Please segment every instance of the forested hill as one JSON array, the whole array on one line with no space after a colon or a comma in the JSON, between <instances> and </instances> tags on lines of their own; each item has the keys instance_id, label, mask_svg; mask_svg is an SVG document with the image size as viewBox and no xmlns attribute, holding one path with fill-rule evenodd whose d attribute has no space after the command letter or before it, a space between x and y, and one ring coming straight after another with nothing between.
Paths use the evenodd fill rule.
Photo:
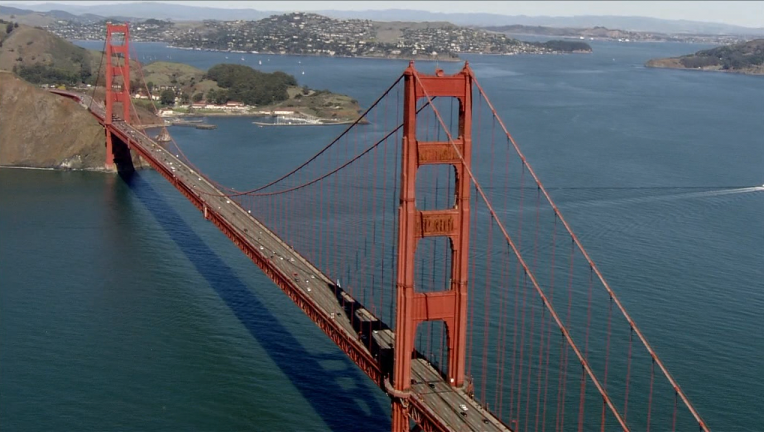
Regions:
<instances>
[{"instance_id":1,"label":"forested hill","mask_svg":"<svg viewBox=\"0 0 764 432\"><path fill-rule=\"evenodd\" d=\"M764 75L764 39L758 39L738 44L730 45L699 51L694 54L670 58L653 59L645 63L647 67L685 69L720 71L749 74Z\"/></svg>"},{"instance_id":2,"label":"forested hill","mask_svg":"<svg viewBox=\"0 0 764 432\"><path fill-rule=\"evenodd\" d=\"M210 80L215 81L220 89L207 95L208 100L213 99L220 104L230 100L242 102L248 105L268 105L289 99L287 89L298 85L297 80L292 76L280 71L269 73L262 72L247 66L235 64L218 64L208 70L204 78Z\"/></svg>"},{"instance_id":3,"label":"forested hill","mask_svg":"<svg viewBox=\"0 0 764 432\"><path fill-rule=\"evenodd\" d=\"M525 42L533 45L548 49L554 52L569 53L585 53L592 52L592 49L590 45L584 42L575 41L553 40L545 42Z\"/></svg>"}]
</instances>

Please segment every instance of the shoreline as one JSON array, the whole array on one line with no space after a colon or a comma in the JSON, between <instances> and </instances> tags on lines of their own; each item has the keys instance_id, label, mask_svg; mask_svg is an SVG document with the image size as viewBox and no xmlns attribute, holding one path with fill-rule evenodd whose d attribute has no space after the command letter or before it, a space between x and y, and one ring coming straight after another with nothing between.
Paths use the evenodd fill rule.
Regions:
<instances>
[{"instance_id":1,"label":"shoreline","mask_svg":"<svg viewBox=\"0 0 764 432\"><path fill-rule=\"evenodd\" d=\"M274 117L270 114L248 113L227 113L223 112L221 113L178 113L177 115L166 117L161 118L171 122L175 118L194 117ZM318 120L327 121L331 124L343 124L345 123L331 121L331 119L322 118L318 118ZM174 126L171 124L167 125L162 125L152 126L150 127ZM355 122L357 120L345 120L349 123Z\"/></svg>"},{"instance_id":2,"label":"shoreline","mask_svg":"<svg viewBox=\"0 0 764 432\"><path fill-rule=\"evenodd\" d=\"M648 65L647 62L644 66L645 68L656 69L665 69L687 71L697 72L720 73L732 74L736 75L757 76L764 76L764 71L760 72L745 71L735 70L713 69L694 68L678 67L668 66L652 65Z\"/></svg>"},{"instance_id":3,"label":"shoreline","mask_svg":"<svg viewBox=\"0 0 764 432\"><path fill-rule=\"evenodd\" d=\"M5 165L0 165L0 169L9 169L32 170L52 171L59 172L83 172L116 173L116 170L110 170L103 168L80 168L76 169L70 168L62 168L40 167L25 166Z\"/></svg>"},{"instance_id":4,"label":"shoreline","mask_svg":"<svg viewBox=\"0 0 764 432\"><path fill-rule=\"evenodd\" d=\"M357 56L310 54L299 54L285 53L285 54L266 52L250 52L234 51L214 49L200 49L174 46L168 44L164 47L186 51L213 52L219 52L239 54L262 55L305 57L347 58L356 59L398 60L401 61L418 61L441 62L461 62L466 60L460 57L455 58L423 57L394 57L372 56ZM582 51L561 51L541 52L501 53L467 52L461 54L470 55L499 55L503 56L522 55L555 55L578 54L589 54L594 51Z\"/></svg>"},{"instance_id":5,"label":"shoreline","mask_svg":"<svg viewBox=\"0 0 764 432\"><path fill-rule=\"evenodd\" d=\"M338 122L316 123L305 123L285 124L281 124L262 122L251 122L260 127L268 126L269 127L294 126L320 126L343 125L353 124L357 122L354 120L347 121Z\"/></svg>"},{"instance_id":6,"label":"shoreline","mask_svg":"<svg viewBox=\"0 0 764 432\"><path fill-rule=\"evenodd\" d=\"M408 61L459 62L464 60L460 58L438 58L440 57L433 58L429 56L425 57L398 57L376 56L363 56L333 55L302 53L292 53L255 52L202 48L198 49L191 47L182 47L166 44L165 48L177 49L186 51L213 52L217 52L237 54L260 55L281 56L304 57L348 58L357 59L399 60L400 61Z\"/></svg>"},{"instance_id":7,"label":"shoreline","mask_svg":"<svg viewBox=\"0 0 764 432\"><path fill-rule=\"evenodd\" d=\"M170 126L166 124L141 124L139 125L133 125L134 128L139 129L160 128L158 127Z\"/></svg>"}]
</instances>

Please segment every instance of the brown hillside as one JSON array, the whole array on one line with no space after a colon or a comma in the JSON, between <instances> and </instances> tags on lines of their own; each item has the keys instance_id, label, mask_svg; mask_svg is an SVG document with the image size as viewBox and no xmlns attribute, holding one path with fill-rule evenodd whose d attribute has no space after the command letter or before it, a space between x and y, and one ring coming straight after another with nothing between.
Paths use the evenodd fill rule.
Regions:
<instances>
[{"instance_id":1,"label":"brown hillside","mask_svg":"<svg viewBox=\"0 0 764 432\"><path fill-rule=\"evenodd\" d=\"M67 169L104 170L105 148L105 137L104 130L90 113L77 103L69 99L55 95L30 84L8 72L0 71L0 142L0 166L10 166ZM137 157L133 157L133 162L136 167L142 166Z\"/></svg>"},{"instance_id":2,"label":"brown hillside","mask_svg":"<svg viewBox=\"0 0 764 432\"><path fill-rule=\"evenodd\" d=\"M0 72L0 155L0 165L51 168L91 169L96 170L103 169L105 154L104 131L93 116L75 102L39 89L8 72Z\"/></svg>"}]
</instances>

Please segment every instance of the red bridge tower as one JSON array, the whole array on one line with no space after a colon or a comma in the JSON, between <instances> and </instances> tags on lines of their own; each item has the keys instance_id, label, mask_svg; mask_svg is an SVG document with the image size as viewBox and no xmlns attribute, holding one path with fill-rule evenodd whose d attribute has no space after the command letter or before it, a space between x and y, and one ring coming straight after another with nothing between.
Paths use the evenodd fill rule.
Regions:
<instances>
[{"instance_id":1,"label":"red bridge tower","mask_svg":"<svg viewBox=\"0 0 764 432\"><path fill-rule=\"evenodd\" d=\"M122 106L122 114L121 119L130 122L130 106L131 102L130 95L129 46L129 32L127 24L115 24L107 23L106 48L105 54L106 60L106 68L105 72L106 78L105 98L106 116L104 120L106 133L106 166L110 168L114 166L114 158L111 131L109 127L116 116L114 112L114 104L119 101ZM121 82L114 83L114 77L121 77ZM114 35L117 35L117 44L114 43Z\"/></svg>"},{"instance_id":2,"label":"red bridge tower","mask_svg":"<svg viewBox=\"0 0 764 432\"><path fill-rule=\"evenodd\" d=\"M447 377L451 386L463 386L465 375L467 308L467 289L470 210L470 182L466 170L471 161L472 88L473 74L467 63L461 72L445 77L442 70L437 70L435 76L419 74L414 68L413 61L405 72L403 146L399 216L397 273L397 303L393 381L393 388L402 395L410 391L411 365L416 329L420 322L444 320L447 336L448 356ZM415 251L419 238L442 236L450 238L451 254L450 290L438 292L418 292L415 288ZM417 140L417 100L427 97L456 97L459 103L459 120L458 135L450 142L423 142ZM445 164L453 166L456 174L455 205L451 209L420 211L416 209L416 176L419 167L427 164ZM409 416L404 399L396 398L393 404L392 428L394 432L409 431Z\"/></svg>"}]
</instances>

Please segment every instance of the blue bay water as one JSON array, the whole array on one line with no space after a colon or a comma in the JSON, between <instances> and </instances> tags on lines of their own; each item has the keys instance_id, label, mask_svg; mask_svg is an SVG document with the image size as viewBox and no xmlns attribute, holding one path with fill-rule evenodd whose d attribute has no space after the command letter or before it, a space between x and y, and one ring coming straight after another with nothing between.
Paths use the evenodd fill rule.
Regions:
<instances>
[{"instance_id":1,"label":"blue bay water","mask_svg":"<svg viewBox=\"0 0 764 432\"><path fill-rule=\"evenodd\" d=\"M389 401L259 270L155 172L142 172L129 184L108 174L0 169L0 424L3 430L389 430ZM764 77L645 69L646 59L690 53L706 46L683 44L624 44L593 42L594 54L563 56L466 56L476 75L532 165L631 314L712 429L727 431L758 430L763 422L764 376L759 358L764 354L761 313L764 306L764 191L752 187L764 183ZM329 142L342 129L255 128L247 118L209 118L217 130L173 128L171 133L196 165L220 182L238 188L261 184L292 168ZM311 87L349 94L366 107L399 76L407 61L192 52L137 42L138 58L181 62L205 69L220 62L243 63L269 72L281 69ZM419 70L432 71L435 62L417 62ZM449 74L462 64L440 63ZM82 42L83 47L101 49L101 42Z\"/></svg>"}]
</instances>

